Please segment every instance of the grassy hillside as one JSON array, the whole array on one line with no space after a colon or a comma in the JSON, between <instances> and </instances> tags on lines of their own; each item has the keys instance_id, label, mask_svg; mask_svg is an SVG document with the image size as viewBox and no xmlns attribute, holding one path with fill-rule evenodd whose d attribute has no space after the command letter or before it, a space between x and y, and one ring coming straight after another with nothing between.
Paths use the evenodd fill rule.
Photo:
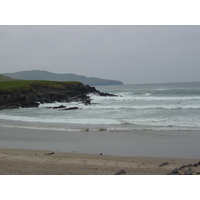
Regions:
<instances>
[{"instance_id":1,"label":"grassy hillside","mask_svg":"<svg viewBox=\"0 0 200 200\"><path fill-rule=\"evenodd\" d=\"M6 80L8 81L0 81L0 91L6 91L23 90L28 90L33 88L33 86L40 85L48 86L56 88L56 87L69 86L69 87L73 85L81 84L80 82L72 81L67 82L53 81L41 81L19 80L14 80L10 81Z\"/></svg>"},{"instance_id":2,"label":"grassy hillside","mask_svg":"<svg viewBox=\"0 0 200 200\"><path fill-rule=\"evenodd\" d=\"M8 81L15 80L11 78L4 75L0 74L0 81Z\"/></svg>"}]
</instances>

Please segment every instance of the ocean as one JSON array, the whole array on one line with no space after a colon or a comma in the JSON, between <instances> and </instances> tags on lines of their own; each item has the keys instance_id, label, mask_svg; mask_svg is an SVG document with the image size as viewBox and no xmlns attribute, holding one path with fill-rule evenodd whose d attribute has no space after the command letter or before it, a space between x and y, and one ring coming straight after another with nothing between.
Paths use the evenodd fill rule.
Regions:
<instances>
[{"instance_id":1,"label":"ocean","mask_svg":"<svg viewBox=\"0 0 200 200\"><path fill-rule=\"evenodd\" d=\"M1 127L13 127L48 130L75 131L105 131L110 132L144 130L149 130L180 131L196 131L200 130L200 82L194 83L177 83L155 84L143 84L125 85L103 86L95 87L100 91L114 94L118 97L104 97L91 94L92 104L87 106L79 102L64 103L42 104L37 108L25 108L5 110L0 110ZM47 108L50 107L58 106L63 105L69 107L77 107L80 109L74 110L67 110Z\"/></svg>"}]
</instances>

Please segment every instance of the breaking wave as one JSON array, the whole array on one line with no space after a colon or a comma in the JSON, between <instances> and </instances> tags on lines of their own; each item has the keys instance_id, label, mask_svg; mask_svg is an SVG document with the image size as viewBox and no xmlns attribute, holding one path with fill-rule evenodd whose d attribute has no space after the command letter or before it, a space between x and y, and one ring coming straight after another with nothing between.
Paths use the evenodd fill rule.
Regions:
<instances>
[{"instance_id":1,"label":"breaking wave","mask_svg":"<svg viewBox=\"0 0 200 200\"><path fill-rule=\"evenodd\" d=\"M108 131L145 130L200 130L200 83L196 85L186 84L183 85L177 84L172 85L168 84L159 86L159 85L142 85L137 86L133 85L127 86L122 86L102 87L99 91L112 93L119 96L113 97L104 97L91 94L90 97L92 100L92 106L87 106L79 102L65 103L42 104L37 108L25 108L9 110L1 110L0 115L0 119L10 121L6 124L15 126L20 122L23 128L26 123L30 124L24 127L27 128L38 128L46 130L77 131L97 131L101 130ZM69 110L65 111L61 109L52 109L51 107L57 106L62 105L68 107L76 106L80 109L75 110ZM0 122L1 127L6 125L2 122Z\"/></svg>"}]
</instances>

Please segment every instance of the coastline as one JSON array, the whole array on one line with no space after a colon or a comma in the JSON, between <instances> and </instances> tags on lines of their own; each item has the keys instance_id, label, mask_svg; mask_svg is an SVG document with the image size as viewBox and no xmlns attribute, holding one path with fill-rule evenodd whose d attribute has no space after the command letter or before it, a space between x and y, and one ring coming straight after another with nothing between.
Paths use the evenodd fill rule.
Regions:
<instances>
[{"instance_id":1,"label":"coastline","mask_svg":"<svg viewBox=\"0 0 200 200\"><path fill-rule=\"evenodd\" d=\"M183 165L194 164L200 161L196 159L177 159L163 158L141 157L128 157L105 155L84 154L76 153L68 153L54 152L54 154L48 155L48 151L28 150L4 149L0 149L0 174L3 175L114 175L119 172L124 175L166 175L172 172L175 168L179 168ZM200 166L196 167L190 167L191 174L195 175L200 173ZM189 168L187 167L184 169L179 170L179 174L183 174ZM164 163L168 163L168 164L161 166Z\"/></svg>"}]
</instances>

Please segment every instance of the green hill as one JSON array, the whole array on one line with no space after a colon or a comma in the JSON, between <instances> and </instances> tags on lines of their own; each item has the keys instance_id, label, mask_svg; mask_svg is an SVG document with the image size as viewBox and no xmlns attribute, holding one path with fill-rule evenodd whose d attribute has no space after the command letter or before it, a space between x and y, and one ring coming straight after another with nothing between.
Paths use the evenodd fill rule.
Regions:
<instances>
[{"instance_id":1,"label":"green hill","mask_svg":"<svg viewBox=\"0 0 200 200\"><path fill-rule=\"evenodd\" d=\"M95 86L100 85L121 85L123 84L121 81L113 80L102 79L93 77L87 77L74 74L66 73L68 74L61 74L53 73L45 71L37 70L34 70L30 71L23 71L12 73L5 73L3 74L14 79L29 80L41 80L60 81L77 81L81 82L85 85Z\"/></svg>"},{"instance_id":2,"label":"green hill","mask_svg":"<svg viewBox=\"0 0 200 200\"><path fill-rule=\"evenodd\" d=\"M23 91L29 90L33 90L33 88L40 85L53 88L58 88L63 86L64 85L66 87L70 87L78 84L82 84L83 83L72 81L68 82L54 81L47 81L29 80L18 80L10 79L13 81L4 81L0 82L0 92L8 92L24 90Z\"/></svg>"},{"instance_id":3,"label":"green hill","mask_svg":"<svg viewBox=\"0 0 200 200\"><path fill-rule=\"evenodd\" d=\"M11 78L4 75L0 74L0 81L10 81L15 80Z\"/></svg>"}]
</instances>

